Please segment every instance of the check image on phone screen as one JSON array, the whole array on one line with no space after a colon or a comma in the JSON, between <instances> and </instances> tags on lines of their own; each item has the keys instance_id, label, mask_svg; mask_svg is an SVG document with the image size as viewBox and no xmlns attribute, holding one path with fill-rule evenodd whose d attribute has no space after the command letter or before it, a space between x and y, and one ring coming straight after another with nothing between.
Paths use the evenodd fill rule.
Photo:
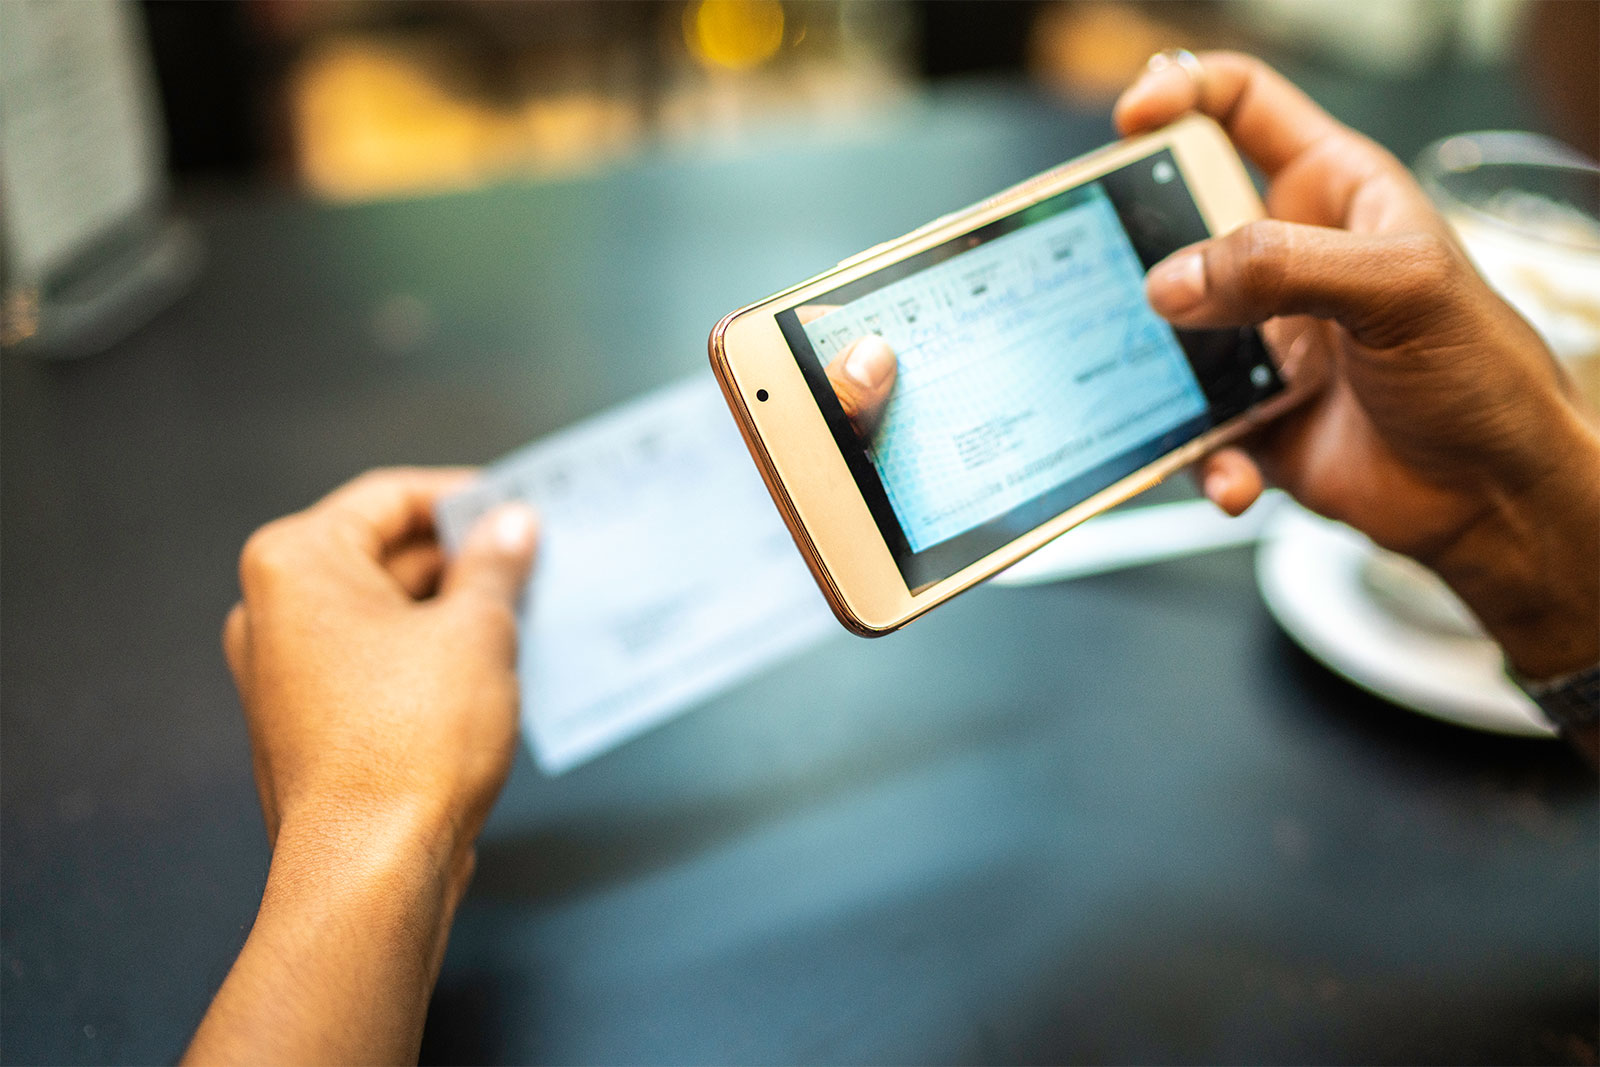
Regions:
<instances>
[{"instance_id":1,"label":"check image on phone screen","mask_svg":"<svg viewBox=\"0 0 1600 1067\"><path fill-rule=\"evenodd\" d=\"M1257 336L1228 330L1223 338L1178 334L1148 306L1143 287L1145 268L1166 253L1207 233L1168 153L1162 152L812 299L832 309L803 323L792 309L777 317L909 587L914 590L946 576L1207 430L1279 386ZM899 374L887 406L869 440L855 437L820 369L869 332L880 335L896 353Z\"/></svg>"},{"instance_id":2,"label":"check image on phone screen","mask_svg":"<svg viewBox=\"0 0 1600 1067\"><path fill-rule=\"evenodd\" d=\"M1143 300L1141 264L1103 189L1093 184L1078 189L1053 215L860 298L803 326L823 364L865 333L879 333L898 354L899 380L868 452L912 551L921 551L998 516L1144 442L1205 414L1206 400L1172 330ZM1073 359L1062 358L1065 339L1070 339Z\"/></svg>"}]
</instances>

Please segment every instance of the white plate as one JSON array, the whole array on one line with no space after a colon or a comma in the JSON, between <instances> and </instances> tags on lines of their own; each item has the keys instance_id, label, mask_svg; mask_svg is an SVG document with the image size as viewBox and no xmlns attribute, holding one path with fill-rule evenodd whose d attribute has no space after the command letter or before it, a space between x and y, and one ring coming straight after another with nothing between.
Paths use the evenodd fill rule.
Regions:
<instances>
[{"instance_id":1,"label":"white plate","mask_svg":"<svg viewBox=\"0 0 1600 1067\"><path fill-rule=\"evenodd\" d=\"M1280 492L1270 491L1241 517L1231 519L1208 501L1201 499L1126 508L1095 517L1076 527L991 579L992 583L1003 586L1029 586L1148 564L1257 542L1269 517L1279 504Z\"/></svg>"},{"instance_id":2,"label":"white plate","mask_svg":"<svg viewBox=\"0 0 1600 1067\"><path fill-rule=\"evenodd\" d=\"M1390 701L1438 719L1486 731L1525 736L1555 736L1535 706L1506 676L1499 647L1485 636L1460 633L1399 617L1374 600L1363 577L1377 548L1351 528L1325 520L1287 502L1270 519L1256 557L1257 583L1267 606L1286 632L1312 656L1354 683Z\"/></svg>"}]
</instances>

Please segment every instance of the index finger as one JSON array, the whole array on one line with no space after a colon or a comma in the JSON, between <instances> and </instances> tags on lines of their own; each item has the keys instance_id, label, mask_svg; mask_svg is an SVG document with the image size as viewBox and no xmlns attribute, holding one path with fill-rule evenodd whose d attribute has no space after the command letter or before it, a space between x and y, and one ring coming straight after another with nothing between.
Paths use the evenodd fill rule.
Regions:
<instances>
[{"instance_id":1,"label":"index finger","mask_svg":"<svg viewBox=\"0 0 1600 1067\"><path fill-rule=\"evenodd\" d=\"M1122 94L1114 108L1114 121L1123 135L1145 132L1170 123L1189 111L1199 111L1221 124L1237 147L1271 179L1292 162L1329 139L1340 141L1342 148L1364 154L1383 151L1340 123L1273 68L1255 57L1231 52L1201 53L1197 71L1190 62L1175 62L1162 53L1152 58L1150 68Z\"/></svg>"},{"instance_id":2,"label":"index finger","mask_svg":"<svg viewBox=\"0 0 1600 1067\"><path fill-rule=\"evenodd\" d=\"M365 552L375 558L414 538L431 534L434 528L433 508L441 497L468 484L474 473L471 468L385 468L367 472L330 493L308 511L307 517L321 518L336 524L354 537Z\"/></svg>"}]
</instances>

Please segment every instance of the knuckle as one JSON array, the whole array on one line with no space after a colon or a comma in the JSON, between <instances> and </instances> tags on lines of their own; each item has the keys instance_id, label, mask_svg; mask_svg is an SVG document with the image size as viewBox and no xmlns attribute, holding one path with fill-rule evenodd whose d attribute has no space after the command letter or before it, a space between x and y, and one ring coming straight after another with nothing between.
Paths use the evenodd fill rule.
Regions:
<instances>
[{"instance_id":1,"label":"knuckle","mask_svg":"<svg viewBox=\"0 0 1600 1067\"><path fill-rule=\"evenodd\" d=\"M1381 347L1390 347L1434 330L1442 324L1456 320L1458 308L1455 294L1462 281L1464 264L1452 244L1440 234L1417 232L1395 236L1382 249L1386 270L1385 295L1374 300L1368 320L1362 327L1363 341Z\"/></svg>"},{"instance_id":2,"label":"knuckle","mask_svg":"<svg viewBox=\"0 0 1600 1067\"><path fill-rule=\"evenodd\" d=\"M1288 271L1291 252L1287 227L1275 220L1261 220L1246 225L1235 231L1223 245L1226 259L1223 283L1253 302L1271 302L1280 294Z\"/></svg>"},{"instance_id":3,"label":"knuckle","mask_svg":"<svg viewBox=\"0 0 1600 1067\"><path fill-rule=\"evenodd\" d=\"M1269 80L1281 77L1275 68L1257 56L1241 51L1222 49L1201 52L1198 57L1206 71L1220 81L1236 86L1236 95L1232 99L1232 107L1237 108L1241 99Z\"/></svg>"},{"instance_id":4,"label":"knuckle","mask_svg":"<svg viewBox=\"0 0 1600 1067\"><path fill-rule=\"evenodd\" d=\"M1243 74L1253 74L1273 69L1264 61L1252 54L1230 49L1216 49L1200 52L1199 59L1208 65L1214 64L1220 67L1231 67Z\"/></svg>"},{"instance_id":5,"label":"knuckle","mask_svg":"<svg viewBox=\"0 0 1600 1067\"><path fill-rule=\"evenodd\" d=\"M1455 248L1443 236L1431 233L1407 234L1397 242L1396 263L1401 268L1397 273L1403 282L1407 295L1418 302L1441 299L1448 294L1459 276L1460 268Z\"/></svg>"},{"instance_id":6,"label":"knuckle","mask_svg":"<svg viewBox=\"0 0 1600 1067\"><path fill-rule=\"evenodd\" d=\"M298 539L290 519L279 519L262 526L248 538L240 554L240 583L247 588L276 582L296 570L299 554Z\"/></svg>"}]
</instances>

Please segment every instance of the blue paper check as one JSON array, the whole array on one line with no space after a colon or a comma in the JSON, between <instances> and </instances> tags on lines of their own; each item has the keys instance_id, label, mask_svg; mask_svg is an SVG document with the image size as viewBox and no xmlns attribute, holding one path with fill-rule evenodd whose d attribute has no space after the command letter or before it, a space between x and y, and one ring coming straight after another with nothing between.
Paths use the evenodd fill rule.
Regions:
<instances>
[{"instance_id":1,"label":"blue paper check","mask_svg":"<svg viewBox=\"0 0 1600 1067\"><path fill-rule=\"evenodd\" d=\"M478 482L439 504L438 521L447 550L454 551L478 516L498 503L519 498L540 510L543 532L538 563L520 613L519 672L524 730L543 769L558 774L707 699L829 634L840 632L762 484L712 379L704 375L661 390L531 444L489 467Z\"/></svg>"}]
</instances>

